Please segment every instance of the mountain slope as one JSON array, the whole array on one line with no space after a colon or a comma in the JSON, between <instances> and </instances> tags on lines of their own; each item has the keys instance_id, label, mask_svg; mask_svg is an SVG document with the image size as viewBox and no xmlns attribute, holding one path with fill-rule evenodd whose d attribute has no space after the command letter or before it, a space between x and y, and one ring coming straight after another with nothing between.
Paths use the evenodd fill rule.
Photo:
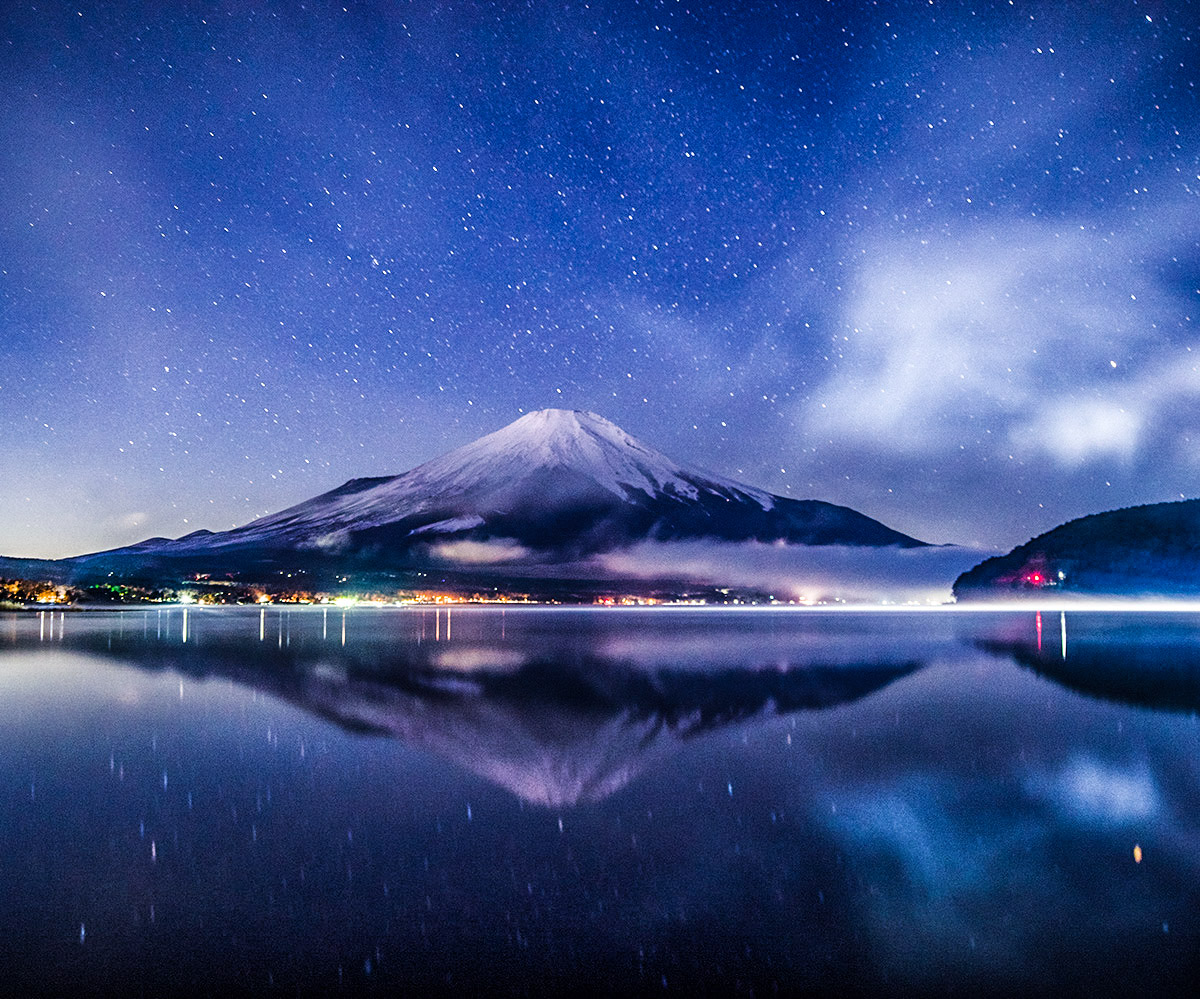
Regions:
<instances>
[{"instance_id":1,"label":"mountain slope","mask_svg":"<svg viewBox=\"0 0 1200 999\"><path fill-rule=\"evenodd\" d=\"M1082 517L1062 525L1015 548L1007 554L986 560L960 576L954 584L954 596L961 601L994 599L1019 595L1183 596L1200 593L1200 500L1186 500L1126 508Z\"/></svg>"},{"instance_id":2,"label":"mountain slope","mask_svg":"<svg viewBox=\"0 0 1200 999\"><path fill-rule=\"evenodd\" d=\"M291 566L313 561L366 569L556 565L641 542L704 538L804 545L925 547L922 543L848 508L811 500L793 500L678 464L593 413L545 409L524 416L508 426L395 477L353 479L334 490L234 530L196 533L174 540L153 539L131 547L77 558L76 565L93 568L172 564L223 572L228 566Z\"/></svg>"}]
</instances>

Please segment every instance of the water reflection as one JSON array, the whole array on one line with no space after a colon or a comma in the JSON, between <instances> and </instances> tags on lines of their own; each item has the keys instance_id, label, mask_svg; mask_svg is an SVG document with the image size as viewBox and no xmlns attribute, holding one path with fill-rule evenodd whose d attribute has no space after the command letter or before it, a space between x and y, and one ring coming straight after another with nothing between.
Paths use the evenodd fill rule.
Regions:
<instances>
[{"instance_id":1,"label":"water reflection","mask_svg":"<svg viewBox=\"0 0 1200 999\"><path fill-rule=\"evenodd\" d=\"M1116 702L1186 709L1196 698L1163 678L1194 675L1200 637L1189 619L1017 613L956 615L682 614L251 608L217 612L189 607L185 638L183 610L0 617L0 929L9 945L9 992L71 995L119 979L148 994L246 990L557 994L603 983L614 993L729 993L1172 993L1192 988L1200 926L1200 724L1194 716ZM1079 697L1063 678L1104 697Z\"/></svg>"},{"instance_id":2,"label":"water reflection","mask_svg":"<svg viewBox=\"0 0 1200 999\"><path fill-rule=\"evenodd\" d=\"M556 618L440 610L383 613L336 611L332 640L327 611L271 611L274 627L268 629L268 611L195 613L184 610L74 616L69 629L60 624L55 643L148 670L172 670L193 678L220 677L276 696L352 731L385 735L439 755L537 805L559 807L603 800L690 739L752 719L824 709L858 700L924 665L899 635L879 643L852 627L815 634L811 623L735 616L714 630L712 617L682 616L664 628L664 619L633 616L562 615ZM371 620L356 637L351 622L356 616Z\"/></svg>"},{"instance_id":3,"label":"water reflection","mask_svg":"<svg viewBox=\"0 0 1200 999\"><path fill-rule=\"evenodd\" d=\"M1060 685L1092 697L1133 706L1177 712L1200 712L1200 623L1194 616L1063 614L1059 618L1060 642L1043 642L1042 614L1036 614L1032 621L1021 614L1021 626L1002 637L990 637L977 642L980 648L1010 656L1015 662Z\"/></svg>"}]
</instances>

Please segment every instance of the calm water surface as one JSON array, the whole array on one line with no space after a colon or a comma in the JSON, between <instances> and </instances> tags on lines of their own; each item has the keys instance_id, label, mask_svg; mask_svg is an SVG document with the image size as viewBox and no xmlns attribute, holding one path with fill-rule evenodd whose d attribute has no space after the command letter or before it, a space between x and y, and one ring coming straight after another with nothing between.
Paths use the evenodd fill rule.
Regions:
<instances>
[{"instance_id":1,"label":"calm water surface","mask_svg":"<svg viewBox=\"0 0 1200 999\"><path fill-rule=\"evenodd\" d=\"M1200 618L1158 615L530 610L183 609L0 615L0 972L13 993L225 991L396 991L551 993L581 984L623 992L975 991L1180 993L1193 983L1200 941Z\"/></svg>"}]
</instances>

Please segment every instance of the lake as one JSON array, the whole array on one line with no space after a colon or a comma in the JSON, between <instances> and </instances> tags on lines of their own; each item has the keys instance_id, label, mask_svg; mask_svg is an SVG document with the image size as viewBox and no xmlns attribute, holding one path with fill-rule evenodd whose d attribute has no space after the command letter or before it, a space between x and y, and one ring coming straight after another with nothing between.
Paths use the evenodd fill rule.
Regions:
<instances>
[{"instance_id":1,"label":"lake","mask_svg":"<svg viewBox=\"0 0 1200 999\"><path fill-rule=\"evenodd\" d=\"M1191 985L1200 945L1200 618L1191 615L1003 612L878 612L435 608L185 608L0 614L0 968L11 993L77 994L118 982L122 992L396 990L543 995L581 985L615 992L980 991L1183 991Z\"/></svg>"}]
</instances>

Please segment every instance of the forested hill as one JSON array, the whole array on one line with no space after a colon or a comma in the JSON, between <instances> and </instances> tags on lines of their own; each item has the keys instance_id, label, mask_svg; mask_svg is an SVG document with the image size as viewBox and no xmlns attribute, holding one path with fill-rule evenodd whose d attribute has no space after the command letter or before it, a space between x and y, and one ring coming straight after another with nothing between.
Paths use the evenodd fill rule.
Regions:
<instances>
[{"instance_id":1,"label":"forested hill","mask_svg":"<svg viewBox=\"0 0 1200 999\"><path fill-rule=\"evenodd\" d=\"M954 595L959 602L1054 593L1104 596L1200 596L1200 500L1186 500L1131 507L1082 517L1066 523L1019 546L1005 555L991 558L959 576L954 585Z\"/></svg>"}]
</instances>

